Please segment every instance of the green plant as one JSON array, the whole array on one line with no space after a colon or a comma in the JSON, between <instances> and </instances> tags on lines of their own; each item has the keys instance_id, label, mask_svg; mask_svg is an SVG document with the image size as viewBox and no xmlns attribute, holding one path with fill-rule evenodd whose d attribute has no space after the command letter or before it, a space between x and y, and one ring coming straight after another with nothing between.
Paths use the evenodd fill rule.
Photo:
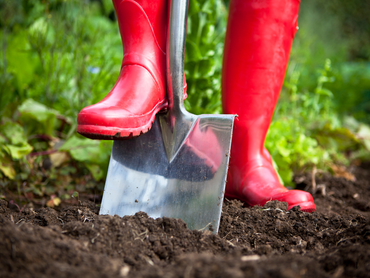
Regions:
<instances>
[{"instance_id":1,"label":"green plant","mask_svg":"<svg viewBox=\"0 0 370 278\"><path fill-rule=\"evenodd\" d=\"M105 96L114 83L119 72L122 55L122 48L116 25L107 18L99 15L100 9L95 5L86 5L80 1L63 1L55 0L43 1L39 0L25 5L22 1L6 1L8 9L17 20L7 20L0 35L4 50L0 53L0 69L3 73L0 80L0 94L1 98L0 117L6 113L5 109L9 104L32 98L52 108L62 111L64 115L74 117L82 107L98 101Z\"/></svg>"},{"instance_id":2,"label":"green plant","mask_svg":"<svg viewBox=\"0 0 370 278\"><path fill-rule=\"evenodd\" d=\"M32 146L28 144L27 139L24 133L22 126L17 123L10 121L5 121L0 127L0 170L4 175L10 179L15 179L16 171L14 167L14 160L18 160L22 159L27 155L33 150Z\"/></svg>"},{"instance_id":3,"label":"green plant","mask_svg":"<svg viewBox=\"0 0 370 278\"><path fill-rule=\"evenodd\" d=\"M58 111L49 108L31 99L27 99L17 108L13 118L3 118L0 127L0 192L15 190L19 196L24 196L28 199L36 200L47 198L47 206L57 206L62 199L69 199L69 192L77 189L81 191L94 190L103 190L101 181L105 178L112 146L112 141L95 141L75 135L68 138L67 134L73 129L71 120L61 115Z\"/></svg>"},{"instance_id":4,"label":"green plant","mask_svg":"<svg viewBox=\"0 0 370 278\"><path fill-rule=\"evenodd\" d=\"M186 108L191 112L196 114L215 113L221 113L221 72L223 44L226 27L226 22L227 10L221 0L199 0L201 1L191 0L189 6L189 11L185 58L185 71L188 88L188 98L185 102Z\"/></svg>"},{"instance_id":5,"label":"green plant","mask_svg":"<svg viewBox=\"0 0 370 278\"><path fill-rule=\"evenodd\" d=\"M348 160L343 153L357 152L368 146L366 140L359 140L359 135L358 130L345 127L335 111L334 95L326 86L335 81L332 73L331 62L328 58L322 69L318 70L318 74L316 87L311 91L305 90L302 92L299 86L300 70L300 66L295 63L290 63L290 67L284 85L284 89L266 139L266 146L269 150L277 166L280 175L285 184L293 186L292 181L293 174L305 168L317 167L327 171L330 167L331 163L346 163Z\"/></svg>"}]
</instances>

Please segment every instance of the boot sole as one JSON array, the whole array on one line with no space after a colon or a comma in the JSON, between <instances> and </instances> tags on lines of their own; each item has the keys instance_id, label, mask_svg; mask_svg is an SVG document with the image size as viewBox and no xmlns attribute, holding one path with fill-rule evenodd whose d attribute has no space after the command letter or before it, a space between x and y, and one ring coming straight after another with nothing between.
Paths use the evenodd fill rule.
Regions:
<instances>
[{"instance_id":1,"label":"boot sole","mask_svg":"<svg viewBox=\"0 0 370 278\"><path fill-rule=\"evenodd\" d=\"M312 202L304 202L300 203L291 205L288 206L288 210L292 209L293 207L300 206L300 210L306 212L315 212L316 210L316 205ZM244 206L247 207L252 207L259 204L252 205L247 202L239 197L233 196L234 195L225 194L224 198L226 198L230 200L236 199L241 201L244 202Z\"/></svg>"},{"instance_id":2,"label":"boot sole","mask_svg":"<svg viewBox=\"0 0 370 278\"><path fill-rule=\"evenodd\" d=\"M149 131L154 123L155 117L157 113L165 113L167 110L168 104L167 100L158 104L152 111L148 116L148 120L142 126L134 128L124 128L108 126L90 125L85 125L81 124L77 126L77 132L82 135L86 137L91 139L108 140L123 140L128 139L142 135Z\"/></svg>"}]
</instances>

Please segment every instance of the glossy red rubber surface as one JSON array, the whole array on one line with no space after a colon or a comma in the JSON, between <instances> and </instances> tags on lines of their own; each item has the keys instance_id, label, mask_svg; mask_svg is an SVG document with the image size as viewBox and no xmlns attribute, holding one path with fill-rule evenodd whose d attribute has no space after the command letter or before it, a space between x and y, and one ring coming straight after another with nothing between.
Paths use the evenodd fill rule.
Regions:
<instances>
[{"instance_id":1,"label":"glossy red rubber surface","mask_svg":"<svg viewBox=\"0 0 370 278\"><path fill-rule=\"evenodd\" d=\"M299 4L299 0L283 0L279 1L267 0L254 1L230 0L229 15L224 54L222 83L223 113L239 115L235 122L225 197L239 199L251 205L263 205L268 201L273 200L286 201L289 205L289 209L298 205L305 211L315 211L316 208L312 197L309 193L297 190L288 190L280 183L277 175L272 165L271 158L264 146L265 138L282 85L294 35L297 29L297 23Z\"/></svg>"},{"instance_id":2,"label":"glossy red rubber surface","mask_svg":"<svg viewBox=\"0 0 370 278\"><path fill-rule=\"evenodd\" d=\"M114 87L104 99L98 103L82 109L78 116L78 123L77 132L87 137L95 139L118 139L124 137L138 136L150 129L157 113L167 107L165 74L167 29L167 0L150 1L144 0L113 0L114 7L116 12L124 50L124 56L120 74Z\"/></svg>"},{"instance_id":3,"label":"glossy red rubber surface","mask_svg":"<svg viewBox=\"0 0 370 278\"><path fill-rule=\"evenodd\" d=\"M212 174L216 173L223 159L224 153L221 148L217 137L213 130L210 128L204 128L199 126L199 120L192 129L192 131L187 138L184 143L184 144L191 154L199 158L198 162L201 166L200 167L207 166Z\"/></svg>"}]
</instances>

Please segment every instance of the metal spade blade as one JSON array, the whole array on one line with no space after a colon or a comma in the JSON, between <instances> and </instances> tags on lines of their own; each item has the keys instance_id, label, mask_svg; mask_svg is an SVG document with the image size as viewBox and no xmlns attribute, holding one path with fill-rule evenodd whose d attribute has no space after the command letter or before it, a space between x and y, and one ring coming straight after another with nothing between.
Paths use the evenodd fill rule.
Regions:
<instances>
[{"instance_id":1,"label":"metal spade blade","mask_svg":"<svg viewBox=\"0 0 370 278\"><path fill-rule=\"evenodd\" d=\"M127 140L114 142L101 206L100 214L121 215L132 215L140 211L145 211L152 218L164 217L180 218L185 221L190 229L210 229L214 234L218 232L229 158L233 125L234 115L194 115L187 112L183 105L183 89L184 81L183 74L188 0L172 0L171 5L167 63L168 72L167 77L169 100L169 111L165 114L158 114L150 131L143 135Z\"/></svg>"}]
</instances>

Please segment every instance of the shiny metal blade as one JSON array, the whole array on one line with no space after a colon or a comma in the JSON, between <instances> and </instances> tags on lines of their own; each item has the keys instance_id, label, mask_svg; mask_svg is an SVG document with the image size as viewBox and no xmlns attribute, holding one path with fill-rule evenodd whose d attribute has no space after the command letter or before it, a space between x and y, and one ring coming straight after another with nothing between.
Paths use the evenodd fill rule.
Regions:
<instances>
[{"instance_id":1,"label":"shiny metal blade","mask_svg":"<svg viewBox=\"0 0 370 278\"><path fill-rule=\"evenodd\" d=\"M151 217L156 218L165 216L184 220L190 229L207 229L217 234L220 220L228 164L234 115L203 115L197 116L176 154L171 161L168 160L163 139L164 134L159 123L159 117L166 117L160 114L156 119L152 128L149 132L139 137L127 140L114 142L100 213L121 216L134 214L140 211L144 211Z\"/></svg>"}]
</instances>

